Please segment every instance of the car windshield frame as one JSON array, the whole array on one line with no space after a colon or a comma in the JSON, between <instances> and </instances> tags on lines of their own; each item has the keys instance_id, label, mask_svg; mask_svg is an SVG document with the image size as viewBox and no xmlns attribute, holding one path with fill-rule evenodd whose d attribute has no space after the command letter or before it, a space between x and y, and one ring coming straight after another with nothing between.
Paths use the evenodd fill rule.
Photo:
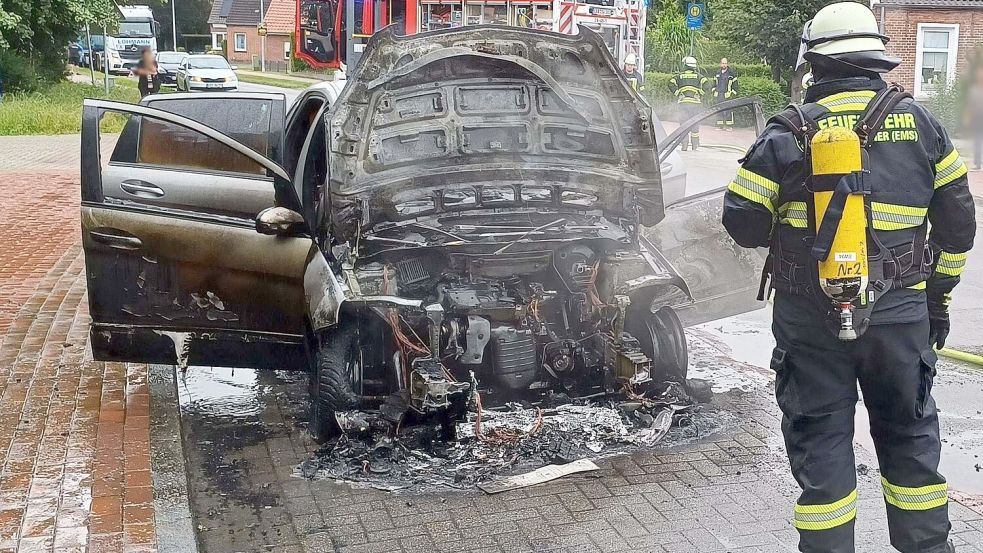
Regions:
<instances>
[{"instance_id":1,"label":"car windshield frame","mask_svg":"<svg viewBox=\"0 0 983 553\"><path fill-rule=\"evenodd\" d=\"M223 69L231 71L231 65L223 58L217 56L213 57L197 57L189 56L187 60L188 61L189 69ZM225 64L220 66L202 65L202 62L220 64Z\"/></svg>"}]
</instances>

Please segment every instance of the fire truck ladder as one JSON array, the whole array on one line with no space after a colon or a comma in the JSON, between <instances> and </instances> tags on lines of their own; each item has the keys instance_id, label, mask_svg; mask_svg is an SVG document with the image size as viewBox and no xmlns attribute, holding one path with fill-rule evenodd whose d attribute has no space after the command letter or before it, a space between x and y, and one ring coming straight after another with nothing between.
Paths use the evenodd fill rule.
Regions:
<instances>
[{"instance_id":1,"label":"fire truck ladder","mask_svg":"<svg viewBox=\"0 0 983 553\"><path fill-rule=\"evenodd\" d=\"M627 26L625 55L633 53L638 57L639 67L644 69L644 61L642 58L645 29L645 4L643 0L626 0L625 11L627 18Z\"/></svg>"}]
</instances>

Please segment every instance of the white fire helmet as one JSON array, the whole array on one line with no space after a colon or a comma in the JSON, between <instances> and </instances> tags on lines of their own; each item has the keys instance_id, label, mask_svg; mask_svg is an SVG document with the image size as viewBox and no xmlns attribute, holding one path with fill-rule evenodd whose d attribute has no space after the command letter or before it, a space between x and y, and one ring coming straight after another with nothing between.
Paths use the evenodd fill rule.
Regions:
<instances>
[{"instance_id":1,"label":"white fire helmet","mask_svg":"<svg viewBox=\"0 0 983 553\"><path fill-rule=\"evenodd\" d=\"M691 68L696 68L697 66L697 61L694 57L690 56L686 56L688 57L684 57L682 61L685 66Z\"/></svg>"},{"instance_id":2,"label":"white fire helmet","mask_svg":"<svg viewBox=\"0 0 983 553\"><path fill-rule=\"evenodd\" d=\"M636 54L632 53L630 53L625 56L624 61L624 65L637 65L637 58Z\"/></svg>"},{"instance_id":3,"label":"white fire helmet","mask_svg":"<svg viewBox=\"0 0 983 553\"><path fill-rule=\"evenodd\" d=\"M855 2L839 2L820 9L812 20L805 24L802 35L797 67L805 63L805 53L814 53L826 56L849 53L873 51L884 52L888 38L879 32L879 26L873 13L866 5Z\"/></svg>"}]
</instances>

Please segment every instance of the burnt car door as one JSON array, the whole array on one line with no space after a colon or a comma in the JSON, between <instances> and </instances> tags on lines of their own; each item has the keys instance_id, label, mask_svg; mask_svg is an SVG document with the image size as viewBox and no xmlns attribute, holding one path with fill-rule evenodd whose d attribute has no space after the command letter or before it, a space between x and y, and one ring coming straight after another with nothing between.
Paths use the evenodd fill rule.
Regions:
<instances>
[{"instance_id":1,"label":"burnt car door","mask_svg":"<svg viewBox=\"0 0 983 553\"><path fill-rule=\"evenodd\" d=\"M286 96L282 93L236 92L220 92L157 94L144 97L139 104L184 116L208 126L238 141L278 164L283 164L283 144L286 121Z\"/></svg>"},{"instance_id":2,"label":"burnt car door","mask_svg":"<svg viewBox=\"0 0 983 553\"><path fill-rule=\"evenodd\" d=\"M277 164L250 147L192 119L149 107L86 99L83 109L82 148L82 236L85 253L93 355L97 359L249 367L300 368L305 361L305 271L314 259L324 263L298 214L301 209L288 173ZM159 193L107 195L107 176L123 183L139 172L143 181L167 172L183 178L183 201L163 202ZM100 159L100 139L113 140L111 129L123 128L107 163Z\"/></svg>"},{"instance_id":3,"label":"burnt car door","mask_svg":"<svg viewBox=\"0 0 983 553\"><path fill-rule=\"evenodd\" d=\"M206 208L214 212L239 217L254 215L261 209L272 205L272 190L269 184L256 179L242 179L238 171L209 173L207 190L203 190L201 173L189 172L171 163L173 157L197 150L201 156L209 155L201 146L214 145L206 143L195 146L196 136L191 136L178 128L158 124L139 117L130 117L126 123L108 164L104 167L102 175L103 195L107 198L177 209ZM285 106L285 97L281 94L245 93L214 93L200 94L185 93L148 96L141 101L143 105L181 115L217 130L276 163L281 163ZM142 125L149 125L149 132L143 132ZM139 153L133 149L139 146L143 148Z\"/></svg>"},{"instance_id":4,"label":"burnt car door","mask_svg":"<svg viewBox=\"0 0 983 553\"><path fill-rule=\"evenodd\" d=\"M685 197L667 206L665 219L655 226L645 229L640 239L665 264L669 265L679 278L675 293L656 299L657 303L673 306L685 326L697 324L762 308L766 304L756 299L764 257L761 252L740 247L732 240L721 222L725 187L719 187L708 191ZM749 110L755 126L756 134L760 134L764 124L760 104L757 98L742 98L723 102L685 121L659 145L660 161L664 160L689 134L691 129L722 112L744 109Z\"/></svg>"}]
</instances>

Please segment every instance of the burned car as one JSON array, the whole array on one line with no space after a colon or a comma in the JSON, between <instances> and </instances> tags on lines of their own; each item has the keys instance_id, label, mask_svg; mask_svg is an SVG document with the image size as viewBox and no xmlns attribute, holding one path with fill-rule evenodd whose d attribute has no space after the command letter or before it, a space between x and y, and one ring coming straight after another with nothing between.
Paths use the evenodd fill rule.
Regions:
<instances>
[{"instance_id":1,"label":"burned car","mask_svg":"<svg viewBox=\"0 0 983 553\"><path fill-rule=\"evenodd\" d=\"M686 377L687 353L683 325L752 309L759 259L735 246L719 224L722 190L664 206L658 147L650 106L629 87L600 37L586 29L574 36L507 27L478 26L402 37L389 28L375 35L343 90L327 93L324 87L303 95L289 112L271 95L164 96L139 106L86 100L83 117L82 220L94 356L104 360L304 370L311 372L312 430L322 438L335 433L352 410L375 408L400 423L405 415L450 424L471 402L534 398L550 394L582 397L621 392L636 394ZM108 112L127 119L108 162L100 160L100 123Z\"/></svg>"}]
</instances>

